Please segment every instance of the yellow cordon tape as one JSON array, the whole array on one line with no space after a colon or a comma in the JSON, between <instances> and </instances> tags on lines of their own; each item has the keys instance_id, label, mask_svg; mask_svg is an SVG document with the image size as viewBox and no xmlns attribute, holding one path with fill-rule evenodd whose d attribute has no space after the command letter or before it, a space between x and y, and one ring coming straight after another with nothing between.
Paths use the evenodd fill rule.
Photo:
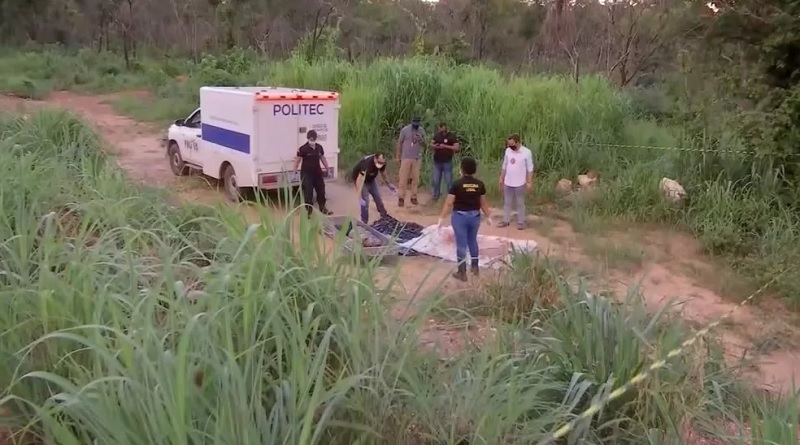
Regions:
<instances>
[{"instance_id":1,"label":"yellow cordon tape","mask_svg":"<svg viewBox=\"0 0 800 445\"><path fill-rule=\"evenodd\" d=\"M658 360L604 397L600 399L572 420L544 439L539 441L536 445L548 445L568 435L575 427L577 423L591 418L598 413L606 405L622 396L629 390L647 378L653 372L666 366L668 360L680 355L687 348L691 346L698 340L706 335L729 317L737 310L748 303L760 294L785 273L785 271L777 275L740 303L732 308L718 319L699 331L690 338L686 340L678 347L668 352L665 358Z\"/></svg>"}]
</instances>

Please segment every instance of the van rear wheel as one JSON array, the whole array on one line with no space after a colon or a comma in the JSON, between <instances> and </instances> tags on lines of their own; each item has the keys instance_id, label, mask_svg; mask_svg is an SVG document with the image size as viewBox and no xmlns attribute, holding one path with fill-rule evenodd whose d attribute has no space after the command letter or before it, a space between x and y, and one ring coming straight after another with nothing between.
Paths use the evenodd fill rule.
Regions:
<instances>
[{"instance_id":1,"label":"van rear wheel","mask_svg":"<svg viewBox=\"0 0 800 445\"><path fill-rule=\"evenodd\" d=\"M223 181L224 196L230 201L235 202L241 201L242 197L241 190L238 184L235 171L231 164L227 164L224 169L222 177Z\"/></svg>"},{"instance_id":2,"label":"van rear wheel","mask_svg":"<svg viewBox=\"0 0 800 445\"><path fill-rule=\"evenodd\" d=\"M186 165L182 158L178 144L175 142L171 142L168 147L168 154L170 166L173 173L177 176L184 176L189 173L189 169Z\"/></svg>"}]
</instances>

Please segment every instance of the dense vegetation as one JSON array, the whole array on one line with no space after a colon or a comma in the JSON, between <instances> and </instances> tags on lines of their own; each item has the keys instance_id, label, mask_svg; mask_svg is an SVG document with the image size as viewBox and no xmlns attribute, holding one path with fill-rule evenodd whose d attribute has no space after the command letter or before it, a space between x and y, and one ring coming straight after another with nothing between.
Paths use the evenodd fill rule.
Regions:
<instances>
[{"instance_id":1,"label":"dense vegetation","mask_svg":"<svg viewBox=\"0 0 800 445\"><path fill-rule=\"evenodd\" d=\"M635 294L623 305L569 290L549 266L521 256L497 284L519 296L516 305L526 304L526 316L512 318L478 349L468 347L442 367L440 358L418 348L418 325L430 316L424 309L402 325L386 316L385 290L373 285L374 270L354 267L323 254L314 240L314 222L302 223L297 234L289 220L274 220L265 209L261 224L251 226L227 209L168 205L159 191L133 187L99 150L98 137L69 114L46 112L28 117L0 118L0 235L0 291L4 308L0 316L0 356L7 365L0 370L3 422L16 432L39 436L43 443L73 444L390 443L532 443L685 338L682 328L662 313L647 315ZM743 388L723 366L712 342L687 351L622 399L606 407L595 421L577 426L572 439L585 438L591 443L636 444L682 443L688 431L759 444L797 443L796 404L766 399ZM535 276L540 280L534 295L529 284ZM749 426L753 432L738 433L736 426Z\"/></svg>"},{"instance_id":2,"label":"dense vegetation","mask_svg":"<svg viewBox=\"0 0 800 445\"><path fill-rule=\"evenodd\" d=\"M0 90L37 98L54 89L111 91L145 87L154 90L155 99L127 98L115 105L138 118L164 123L187 114L197 105L199 85L269 84L342 91L341 132L342 157L347 162L369 151L389 149L398 128L413 114L421 114L428 128L445 119L465 139L465 152L479 158L485 176L494 176L505 136L513 132L521 133L526 143L535 149L540 169L533 198L539 205L554 201L553 187L558 178L573 178L591 169L599 172L602 178L598 192L590 199L575 200L565 210L572 212L574 221L651 222L674 224L692 231L710 253L723 256L747 278L762 283L780 275L777 285L782 294L793 297L800 288L800 270L786 270L786 265L800 261L800 244L796 243L800 223L792 189L774 158L756 157L742 138L729 137L723 146L718 140L699 139L675 123L659 122L643 113L642 98L631 93L620 92L599 76L582 77L577 84L561 77L530 75L505 76L493 69L462 65L423 56L404 60L381 59L365 64L326 60L310 63L299 58L268 62L245 50L234 50L218 56L206 55L198 63L177 59L143 59L128 70L119 56L85 50L74 56L59 51L11 53L2 60ZM677 179L686 189L690 199L682 206L674 206L662 198L657 187L662 177Z\"/></svg>"},{"instance_id":3,"label":"dense vegetation","mask_svg":"<svg viewBox=\"0 0 800 445\"><path fill-rule=\"evenodd\" d=\"M101 153L97 136L69 114L44 113L25 118L4 115L0 120L0 286L5 308L0 317L3 398L0 419L14 432L61 444L398 443L534 443L686 338L684 327L663 312L648 315L635 294L621 306L570 288L551 265L520 256L509 271L475 292L492 307L497 335L447 361L419 347L420 327L432 314L424 308L404 324L388 318L387 290L372 283L374 272L322 254L313 223L302 222L299 233L264 210L261 225L250 225L227 209L168 205L160 191L133 187ZM778 288L795 304L800 286L799 206L800 2L787 0L719 2L621 1L414 0L257 2L253 1L150 0L102 1L7 0L0 5L0 37L15 48L0 52L0 93L40 98L60 88L94 93L146 88L153 98L120 98L114 105L139 119L165 123L195 108L200 85L270 84L342 91L341 140L344 162L371 150L384 150L411 114L423 115L427 128L444 119L465 139L465 152L479 158L484 175L494 175L505 135L517 131L536 152L540 170L533 199L538 205L556 203L577 222L651 222L676 225L697 235L708 252L722 256L744 276L763 283L779 275ZM699 433L723 443L797 444L797 403L754 393L723 362L715 341L688 350L589 422L577 426L570 439L609 444L694 444ZM600 187L592 197L564 203L555 201L553 183L592 170L601 173ZM666 176L682 182L690 198L680 207L663 201L657 183Z\"/></svg>"}]
</instances>

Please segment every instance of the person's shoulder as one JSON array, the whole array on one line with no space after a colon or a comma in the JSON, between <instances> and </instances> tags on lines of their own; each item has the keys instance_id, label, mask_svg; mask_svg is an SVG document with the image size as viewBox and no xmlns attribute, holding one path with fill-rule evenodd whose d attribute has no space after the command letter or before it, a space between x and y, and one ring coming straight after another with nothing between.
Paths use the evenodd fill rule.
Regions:
<instances>
[{"instance_id":1,"label":"person's shoulder","mask_svg":"<svg viewBox=\"0 0 800 445\"><path fill-rule=\"evenodd\" d=\"M532 150L526 146L521 146L522 151L527 155L528 155L532 154Z\"/></svg>"},{"instance_id":2,"label":"person's shoulder","mask_svg":"<svg viewBox=\"0 0 800 445\"><path fill-rule=\"evenodd\" d=\"M457 141L458 139L458 137L456 133L452 132L448 132L446 136L449 140Z\"/></svg>"}]
</instances>

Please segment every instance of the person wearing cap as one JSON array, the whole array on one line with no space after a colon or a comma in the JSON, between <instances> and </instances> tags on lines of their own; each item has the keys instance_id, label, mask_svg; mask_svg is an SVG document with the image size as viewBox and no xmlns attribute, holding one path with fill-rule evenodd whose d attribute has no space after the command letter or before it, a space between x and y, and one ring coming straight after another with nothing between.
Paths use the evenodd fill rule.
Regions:
<instances>
[{"instance_id":1,"label":"person wearing cap","mask_svg":"<svg viewBox=\"0 0 800 445\"><path fill-rule=\"evenodd\" d=\"M301 187L304 204L310 217L313 211L313 200L315 191L320 211L325 215L329 215L333 214L326 208L325 179L326 175L329 168L322 145L317 143L317 134L315 130L309 130L306 135L308 141L297 150L293 171L295 176L299 166L300 170L300 177Z\"/></svg>"},{"instance_id":2,"label":"person wearing cap","mask_svg":"<svg viewBox=\"0 0 800 445\"><path fill-rule=\"evenodd\" d=\"M401 129L397 142L395 155L396 159L400 159L399 183L398 206L403 207L405 203L406 191L410 187L411 202L414 206L418 204L417 193L419 182L421 162L421 155L426 135L424 130L420 125L420 117L413 117L410 124ZM410 179L411 183L409 187L408 183Z\"/></svg>"},{"instance_id":3,"label":"person wearing cap","mask_svg":"<svg viewBox=\"0 0 800 445\"><path fill-rule=\"evenodd\" d=\"M387 217L388 213L384 205L376 179L379 174L392 192L396 191L395 187L389 180L386 174L386 156L382 153L376 153L364 157L356 164L351 173L351 180L357 185L360 177L363 177L363 184L361 188L359 199L361 221L368 225L369 221L369 198L371 195L375 202L378 211L381 217Z\"/></svg>"}]
</instances>

